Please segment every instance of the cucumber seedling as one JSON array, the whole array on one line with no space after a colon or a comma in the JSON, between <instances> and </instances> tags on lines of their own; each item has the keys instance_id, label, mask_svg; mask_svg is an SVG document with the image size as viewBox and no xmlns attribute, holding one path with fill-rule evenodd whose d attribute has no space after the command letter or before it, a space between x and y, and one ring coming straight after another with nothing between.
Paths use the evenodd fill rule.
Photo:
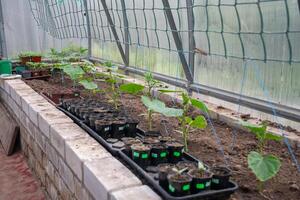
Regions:
<instances>
[{"instance_id":1,"label":"cucumber seedling","mask_svg":"<svg viewBox=\"0 0 300 200\"><path fill-rule=\"evenodd\" d=\"M182 101L181 105L183 109L182 115L178 117L181 127L180 131L177 131L182 134L185 152L188 152L188 139L191 127L192 128L201 129L205 129L207 125L207 122L204 116L200 115L196 116L194 119L189 115L189 111L191 107L194 107L200 109L203 113L208 113L208 110L206 106L203 102L196 99L192 98L185 93L181 93Z\"/></svg>"},{"instance_id":2,"label":"cucumber seedling","mask_svg":"<svg viewBox=\"0 0 300 200\"><path fill-rule=\"evenodd\" d=\"M241 122L243 126L250 130L250 132L254 133L258 142L258 147L256 151L252 151L247 155L248 166L252 171L255 175L256 177L259 181L258 187L259 191L262 191L264 182L270 179L276 175L280 169L281 163L278 157L275 156L267 153L265 153L265 146L267 141L280 141L284 138L283 137L278 135L275 135L267 131L267 127L266 124L262 124L258 126L244 122Z\"/></svg>"}]
</instances>

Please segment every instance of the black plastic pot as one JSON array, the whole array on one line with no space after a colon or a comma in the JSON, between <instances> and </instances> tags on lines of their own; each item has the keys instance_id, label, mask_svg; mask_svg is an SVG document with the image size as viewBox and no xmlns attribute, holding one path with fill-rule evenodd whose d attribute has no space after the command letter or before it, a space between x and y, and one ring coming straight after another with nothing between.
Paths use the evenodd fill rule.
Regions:
<instances>
[{"instance_id":1,"label":"black plastic pot","mask_svg":"<svg viewBox=\"0 0 300 200\"><path fill-rule=\"evenodd\" d=\"M141 167L144 169L145 169L149 166L151 162L150 155L151 148L148 146L141 144L135 144L131 146L132 160L136 163Z\"/></svg>"},{"instance_id":2,"label":"black plastic pot","mask_svg":"<svg viewBox=\"0 0 300 200\"><path fill-rule=\"evenodd\" d=\"M169 158L169 162L172 163L177 163L182 160L182 155L184 147L185 146L178 142L168 142L166 143L169 155L168 158Z\"/></svg>"},{"instance_id":3,"label":"black plastic pot","mask_svg":"<svg viewBox=\"0 0 300 200\"><path fill-rule=\"evenodd\" d=\"M137 130L137 126L139 122L136 120L131 119L127 119L126 123L127 121L127 123L125 131L125 136L128 137L135 137Z\"/></svg>"},{"instance_id":4,"label":"black plastic pot","mask_svg":"<svg viewBox=\"0 0 300 200\"><path fill-rule=\"evenodd\" d=\"M98 113L92 113L87 117L88 119L88 125L93 129L95 129L95 121L101 119L103 119L103 115L102 115Z\"/></svg>"},{"instance_id":5,"label":"black plastic pot","mask_svg":"<svg viewBox=\"0 0 300 200\"><path fill-rule=\"evenodd\" d=\"M192 179L189 175L185 174L169 174L168 177L168 192L174 196L178 196L179 197L190 194L191 185Z\"/></svg>"},{"instance_id":6,"label":"black plastic pot","mask_svg":"<svg viewBox=\"0 0 300 200\"><path fill-rule=\"evenodd\" d=\"M121 119L116 119L112 121L111 130L111 137L113 138L120 139L125 136L126 121L124 119L120 118Z\"/></svg>"},{"instance_id":7,"label":"black plastic pot","mask_svg":"<svg viewBox=\"0 0 300 200\"><path fill-rule=\"evenodd\" d=\"M156 131L147 131L143 134L146 136L151 137L156 137L160 136L160 133Z\"/></svg>"},{"instance_id":8,"label":"black plastic pot","mask_svg":"<svg viewBox=\"0 0 300 200\"><path fill-rule=\"evenodd\" d=\"M25 70L22 72L22 78L31 78L31 71Z\"/></svg>"},{"instance_id":9,"label":"black plastic pot","mask_svg":"<svg viewBox=\"0 0 300 200\"><path fill-rule=\"evenodd\" d=\"M162 144L154 144L156 145L152 145L151 152L151 164L155 166L162 163L167 163L168 161L168 153L166 145Z\"/></svg>"},{"instance_id":10,"label":"black plastic pot","mask_svg":"<svg viewBox=\"0 0 300 200\"><path fill-rule=\"evenodd\" d=\"M160 164L157 166L158 170L158 175L159 185L163 187L166 190L168 190L168 176L171 172L172 174L172 169L174 166L173 164L167 163L162 163L164 164Z\"/></svg>"},{"instance_id":11,"label":"black plastic pot","mask_svg":"<svg viewBox=\"0 0 300 200\"><path fill-rule=\"evenodd\" d=\"M223 189L227 188L229 184L229 180L231 175L231 170L227 169L229 168L224 167L216 166L218 167L213 167L211 171L212 171L213 174L211 188L217 190Z\"/></svg>"},{"instance_id":12,"label":"black plastic pot","mask_svg":"<svg viewBox=\"0 0 300 200\"><path fill-rule=\"evenodd\" d=\"M202 191L209 190L211 186L211 182L213 174L207 171L201 172L204 174L201 174L199 173L199 169L193 169L188 172L189 176L192 177L191 189L191 193L194 194L198 193Z\"/></svg>"},{"instance_id":13,"label":"black plastic pot","mask_svg":"<svg viewBox=\"0 0 300 200\"><path fill-rule=\"evenodd\" d=\"M124 143L125 145L124 149L126 153L126 154L131 155L131 146L135 144L142 144L142 142L138 139L131 137L125 137L121 139Z\"/></svg>"},{"instance_id":14,"label":"black plastic pot","mask_svg":"<svg viewBox=\"0 0 300 200\"><path fill-rule=\"evenodd\" d=\"M110 136L111 127L111 123L107 121L101 120L96 120L95 123L95 130L99 135L105 139L109 138Z\"/></svg>"}]
</instances>

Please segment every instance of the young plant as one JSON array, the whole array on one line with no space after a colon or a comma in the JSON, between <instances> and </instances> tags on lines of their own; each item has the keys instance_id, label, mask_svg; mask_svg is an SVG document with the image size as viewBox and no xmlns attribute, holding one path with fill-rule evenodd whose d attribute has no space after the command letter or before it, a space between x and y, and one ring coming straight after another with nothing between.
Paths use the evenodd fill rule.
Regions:
<instances>
[{"instance_id":1,"label":"young plant","mask_svg":"<svg viewBox=\"0 0 300 200\"><path fill-rule=\"evenodd\" d=\"M154 112L162 114L168 117L177 117L182 116L183 112L183 110L181 109L170 108L166 107L165 103L157 99L153 99L153 100L146 96L142 96L141 98L144 105L147 107L148 111L148 128L150 132L152 129L152 124L153 118L152 120L152 115Z\"/></svg>"},{"instance_id":2,"label":"young plant","mask_svg":"<svg viewBox=\"0 0 300 200\"><path fill-rule=\"evenodd\" d=\"M108 97L110 98L112 103L113 103L115 109L118 109L119 96L119 90L117 86L117 81L119 77L120 76L116 75L116 71L118 70L118 67L113 65L111 62L107 62L104 64L107 69L107 71L109 74L107 79L106 80L107 83L110 84L110 90L112 94Z\"/></svg>"},{"instance_id":3,"label":"young plant","mask_svg":"<svg viewBox=\"0 0 300 200\"><path fill-rule=\"evenodd\" d=\"M29 57L42 56L42 54L38 52L30 51L23 51L25 52L21 52L19 55L20 58L25 57Z\"/></svg>"},{"instance_id":4,"label":"young plant","mask_svg":"<svg viewBox=\"0 0 300 200\"><path fill-rule=\"evenodd\" d=\"M189 117L189 111L191 107L194 107L199 109L205 113L209 112L206 106L203 102L202 102L196 99L189 97L187 94L183 93L181 94L182 98L182 103L183 111L182 115L177 118L179 119L181 126L181 130L179 131L182 135L183 137L184 147L185 145L184 149L187 153L188 149L188 139L191 127L192 128L202 129L206 128L207 124L205 117L201 115L199 115L193 119L190 115Z\"/></svg>"},{"instance_id":5,"label":"young plant","mask_svg":"<svg viewBox=\"0 0 300 200\"><path fill-rule=\"evenodd\" d=\"M201 174L205 172L206 171L206 167L204 165L200 160L198 163L198 170L200 174L201 172Z\"/></svg>"},{"instance_id":6,"label":"young plant","mask_svg":"<svg viewBox=\"0 0 300 200\"><path fill-rule=\"evenodd\" d=\"M160 83L160 82L154 79L152 74L151 72L147 72L147 74L146 72L144 77L145 83L145 85L147 89L146 96L149 96L147 97L152 98L152 91L153 89L158 87Z\"/></svg>"},{"instance_id":7,"label":"young plant","mask_svg":"<svg viewBox=\"0 0 300 200\"><path fill-rule=\"evenodd\" d=\"M73 80L73 88L77 87L76 86L76 82L77 83L81 80L85 73L83 69L79 66L75 65L77 66L67 65L62 65L61 68L64 72L65 73Z\"/></svg>"},{"instance_id":8,"label":"young plant","mask_svg":"<svg viewBox=\"0 0 300 200\"><path fill-rule=\"evenodd\" d=\"M268 180L275 176L278 172L280 168L281 164L280 160L276 156L269 154L267 154L263 151L265 151L265 145L267 141L280 141L284 138L281 136L275 135L267 131L267 125L263 124L259 126L253 125L248 123L242 122L242 125L248 129L253 133L255 134L258 141L258 147L257 151L251 151L248 155L247 159L248 161L248 165L259 181L259 183L258 187L260 191L263 189L263 183Z\"/></svg>"},{"instance_id":9,"label":"young plant","mask_svg":"<svg viewBox=\"0 0 300 200\"><path fill-rule=\"evenodd\" d=\"M94 81L86 79L79 81L79 85L80 83L86 90L90 92L91 95L96 94L97 91L99 91L98 86Z\"/></svg>"},{"instance_id":10,"label":"young plant","mask_svg":"<svg viewBox=\"0 0 300 200\"><path fill-rule=\"evenodd\" d=\"M171 169L173 170L172 171L177 175L180 175L184 172L188 170L188 167L184 168L180 170L175 167Z\"/></svg>"}]
</instances>

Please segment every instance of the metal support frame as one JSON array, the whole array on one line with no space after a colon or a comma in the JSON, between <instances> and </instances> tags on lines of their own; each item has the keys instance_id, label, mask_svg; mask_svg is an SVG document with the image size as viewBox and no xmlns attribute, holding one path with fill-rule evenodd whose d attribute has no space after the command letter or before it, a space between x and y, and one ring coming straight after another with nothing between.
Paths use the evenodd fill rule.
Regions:
<instances>
[{"instance_id":1,"label":"metal support frame","mask_svg":"<svg viewBox=\"0 0 300 200\"><path fill-rule=\"evenodd\" d=\"M5 29L4 25L3 10L2 3L0 0L0 43L1 47L0 51L1 49L0 55L4 57L7 57L6 39L5 38Z\"/></svg>"},{"instance_id":2,"label":"metal support frame","mask_svg":"<svg viewBox=\"0 0 300 200\"><path fill-rule=\"evenodd\" d=\"M216 88L194 83L189 85L189 83L185 80L180 79L173 77L153 72L153 77L158 80L187 90L190 88L194 92L217 98L231 103L235 103L245 107L251 108L260 111L270 114L274 114L273 111L275 110L278 117L282 117L296 122L300 122L300 109L295 108L267 101L247 96ZM126 67L121 65L119 69L126 70L133 73L143 76L148 71L143 69L130 66ZM98 62L102 62L106 61L105 59L91 58L91 61Z\"/></svg>"},{"instance_id":3,"label":"metal support frame","mask_svg":"<svg viewBox=\"0 0 300 200\"><path fill-rule=\"evenodd\" d=\"M83 0L85 10L85 14L87 25L88 41L88 57L89 59L92 55L92 40L91 33L90 20L88 11L88 7L87 0Z\"/></svg>"},{"instance_id":4,"label":"metal support frame","mask_svg":"<svg viewBox=\"0 0 300 200\"><path fill-rule=\"evenodd\" d=\"M194 29L195 21L193 7L193 0L186 0L187 11L188 27L189 46L189 66L192 74L194 75L194 70L195 56L195 52L196 44L194 34Z\"/></svg>"},{"instance_id":5,"label":"metal support frame","mask_svg":"<svg viewBox=\"0 0 300 200\"><path fill-rule=\"evenodd\" d=\"M123 19L124 28L125 42L125 52L126 62L127 60L126 64L124 61L125 66L129 66L129 56L130 52L129 45L130 40L129 35L129 25L126 11L126 7L125 0L121 0L122 11Z\"/></svg>"},{"instance_id":6,"label":"metal support frame","mask_svg":"<svg viewBox=\"0 0 300 200\"><path fill-rule=\"evenodd\" d=\"M104 9L108 22L110 25L111 30L114 36L116 42L123 61L125 65L128 63L129 63L124 52L122 45L120 41L114 24L108 9L106 2L106 0L101 0L102 5Z\"/></svg>"},{"instance_id":7,"label":"metal support frame","mask_svg":"<svg viewBox=\"0 0 300 200\"><path fill-rule=\"evenodd\" d=\"M168 0L162 0L162 1L164 7L164 11L167 17L168 22L172 32L173 37L177 50L179 57L183 67L184 72L189 84L193 83L194 77L190 69L183 51L183 46L174 20L173 15L171 10L170 5Z\"/></svg>"}]
</instances>

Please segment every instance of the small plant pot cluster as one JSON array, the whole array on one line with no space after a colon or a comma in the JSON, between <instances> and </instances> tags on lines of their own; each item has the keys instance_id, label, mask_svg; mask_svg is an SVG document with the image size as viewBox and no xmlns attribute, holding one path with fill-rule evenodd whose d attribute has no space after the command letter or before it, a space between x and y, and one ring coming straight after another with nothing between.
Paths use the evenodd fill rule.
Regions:
<instances>
[{"instance_id":1,"label":"small plant pot cluster","mask_svg":"<svg viewBox=\"0 0 300 200\"><path fill-rule=\"evenodd\" d=\"M183 153L184 145L169 137L152 137L146 136L141 139L131 138L127 138L123 140L125 144L126 154L137 164L143 169L147 171L150 167L157 166L159 185L165 189L170 195L178 197L195 194L208 190L221 190L229 187L229 178L231 174L229 169L225 167L216 167L209 169L199 170L197 164L197 160L191 161L185 159L186 153ZM184 171L181 173L177 173L173 170L176 169L175 171Z\"/></svg>"},{"instance_id":2,"label":"small plant pot cluster","mask_svg":"<svg viewBox=\"0 0 300 200\"><path fill-rule=\"evenodd\" d=\"M119 140L124 137L132 137L135 133L138 122L128 117L123 113L118 110L114 109L112 105L96 100L92 99L78 99L76 100L72 99L70 100L64 100L62 103L62 107L83 121L87 125L103 138L106 139L114 138Z\"/></svg>"},{"instance_id":3,"label":"small plant pot cluster","mask_svg":"<svg viewBox=\"0 0 300 200\"><path fill-rule=\"evenodd\" d=\"M225 167L215 167L210 170L206 169L200 170L202 169L197 168L197 163L189 161L181 161L176 164L166 163L158 165L158 174L159 184L164 188L171 194L175 196L179 197L191 194L195 194L203 192L209 190L221 190L229 187L229 179L231 174L229 169Z\"/></svg>"},{"instance_id":4,"label":"small plant pot cluster","mask_svg":"<svg viewBox=\"0 0 300 200\"><path fill-rule=\"evenodd\" d=\"M33 52L29 51L27 52L23 52L19 54L19 56L21 64L25 64L24 65L28 62L41 62L42 58L42 56L40 53L36 52Z\"/></svg>"}]
</instances>

